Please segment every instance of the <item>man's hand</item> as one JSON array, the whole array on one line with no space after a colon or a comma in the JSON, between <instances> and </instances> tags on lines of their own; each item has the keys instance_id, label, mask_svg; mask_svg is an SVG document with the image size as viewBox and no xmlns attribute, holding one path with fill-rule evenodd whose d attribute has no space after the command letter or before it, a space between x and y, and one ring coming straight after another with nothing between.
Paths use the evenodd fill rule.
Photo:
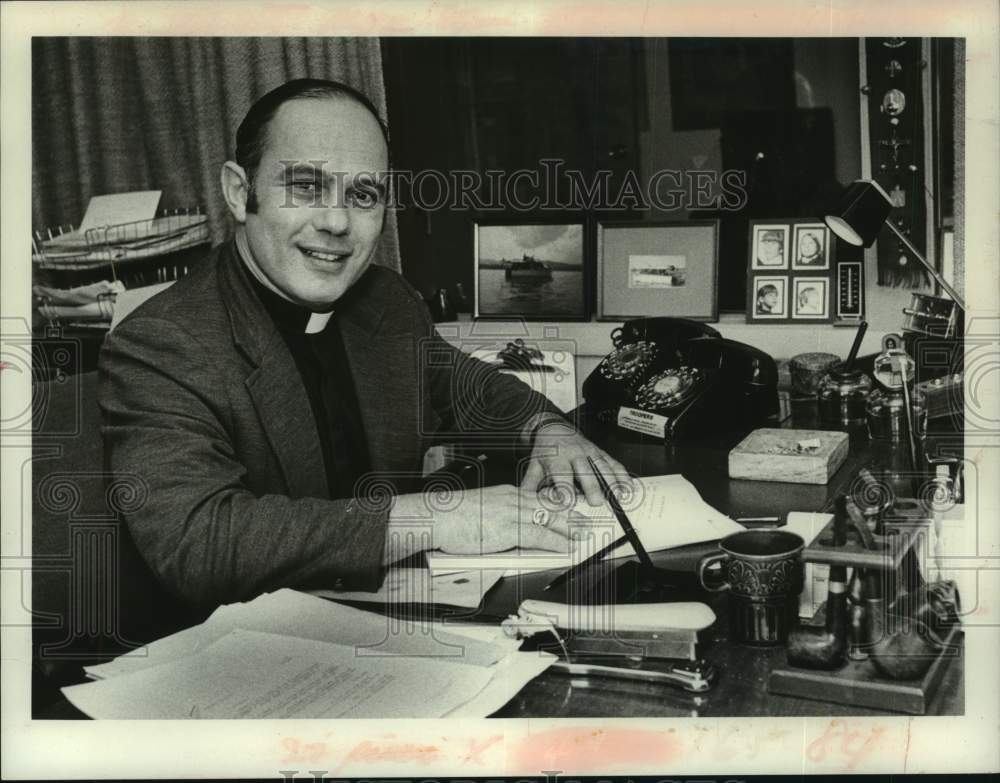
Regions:
<instances>
[{"instance_id":1,"label":"man's hand","mask_svg":"<svg viewBox=\"0 0 1000 783\"><path fill-rule=\"evenodd\" d=\"M522 489L534 492L548 481L573 476L591 505L600 505L604 500L604 495L588 462L588 457L592 458L613 490L616 486L631 486L632 480L624 466L584 437L568 421L550 420L543 423L535 432L531 460L521 484Z\"/></svg>"},{"instance_id":2,"label":"man's hand","mask_svg":"<svg viewBox=\"0 0 1000 783\"><path fill-rule=\"evenodd\" d=\"M458 504L446 511L436 511L430 542L433 548L452 554L478 554L504 551L516 547L566 552L569 545L569 510L556 508L542 503L537 493L509 485L503 485L474 490L461 491ZM408 541L406 520L426 517L427 505L423 494L398 496L390 513L387 545L386 564L413 553L415 541Z\"/></svg>"}]
</instances>

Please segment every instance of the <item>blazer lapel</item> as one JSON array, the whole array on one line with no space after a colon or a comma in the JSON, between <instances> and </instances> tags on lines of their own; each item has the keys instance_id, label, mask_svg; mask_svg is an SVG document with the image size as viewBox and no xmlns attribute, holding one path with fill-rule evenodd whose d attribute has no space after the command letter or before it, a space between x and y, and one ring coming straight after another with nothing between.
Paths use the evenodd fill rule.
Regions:
<instances>
[{"instance_id":1,"label":"blazer lapel","mask_svg":"<svg viewBox=\"0 0 1000 783\"><path fill-rule=\"evenodd\" d=\"M328 498L329 492L317 427L300 374L282 339L278 334L258 367L246 380L246 387L257 411L266 436L280 464L291 496Z\"/></svg>"},{"instance_id":2,"label":"blazer lapel","mask_svg":"<svg viewBox=\"0 0 1000 783\"><path fill-rule=\"evenodd\" d=\"M356 284L339 317L342 338L349 362L368 444L371 466L374 471L408 471L418 467L421 453L421 421L418 342L410 325L386 317L386 311L391 305L391 292L387 292L377 275L369 274Z\"/></svg>"},{"instance_id":3,"label":"blazer lapel","mask_svg":"<svg viewBox=\"0 0 1000 783\"><path fill-rule=\"evenodd\" d=\"M372 334L351 319L343 319L341 326L342 335L349 360L368 445L371 468L377 472L413 468L417 463L419 433L416 425L421 415L418 405L417 359L412 334Z\"/></svg>"},{"instance_id":4,"label":"blazer lapel","mask_svg":"<svg viewBox=\"0 0 1000 783\"><path fill-rule=\"evenodd\" d=\"M237 264L241 263L234 245L230 243L220 255L220 279L233 330L234 342L256 368L246 377L245 386L256 410L264 433L279 463L291 497L311 497L328 498L329 492L317 427L301 377L292 357L272 320Z\"/></svg>"}]
</instances>

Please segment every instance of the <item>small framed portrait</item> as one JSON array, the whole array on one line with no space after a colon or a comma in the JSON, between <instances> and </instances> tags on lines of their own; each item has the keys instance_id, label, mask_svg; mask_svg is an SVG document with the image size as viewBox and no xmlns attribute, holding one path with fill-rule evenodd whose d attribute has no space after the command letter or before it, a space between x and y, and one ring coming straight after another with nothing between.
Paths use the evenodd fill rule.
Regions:
<instances>
[{"instance_id":1,"label":"small framed portrait","mask_svg":"<svg viewBox=\"0 0 1000 783\"><path fill-rule=\"evenodd\" d=\"M828 270L830 266L830 242L829 229L822 223L804 223L793 226L794 232L792 259L792 269L798 271L811 271Z\"/></svg>"},{"instance_id":2,"label":"small framed portrait","mask_svg":"<svg viewBox=\"0 0 1000 783\"><path fill-rule=\"evenodd\" d=\"M788 317L787 296L788 280L787 276L754 276L752 284L753 296L751 316L753 320L785 319Z\"/></svg>"},{"instance_id":3,"label":"small framed portrait","mask_svg":"<svg viewBox=\"0 0 1000 783\"><path fill-rule=\"evenodd\" d=\"M474 313L477 318L491 318L537 320L584 320L589 316L585 264L586 245L584 223L578 222L533 222L527 221L479 222L474 225L474 244L475 282Z\"/></svg>"},{"instance_id":4,"label":"small framed portrait","mask_svg":"<svg viewBox=\"0 0 1000 783\"><path fill-rule=\"evenodd\" d=\"M789 243L790 226L786 224L762 223L752 223L751 228L751 270L775 270L788 269Z\"/></svg>"},{"instance_id":5,"label":"small framed portrait","mask_svg":"<svg viewBox=\"0 0 1000 783\"><path fill-rule=\"evenodd\" d=\"M829 315L829 277L795 277L792 295L792 318L797 319L827 319Z\"/></svg>"}]
</instances>

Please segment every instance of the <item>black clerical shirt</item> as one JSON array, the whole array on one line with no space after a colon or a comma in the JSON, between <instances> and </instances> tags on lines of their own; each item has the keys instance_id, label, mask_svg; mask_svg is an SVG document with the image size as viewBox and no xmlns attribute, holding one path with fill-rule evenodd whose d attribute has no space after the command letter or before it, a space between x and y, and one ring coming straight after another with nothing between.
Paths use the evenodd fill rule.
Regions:
<instances>
[{"instance_id":1,"label":"black clerical shirt","mask_svg":"<svg viewBox=\"0 0 1000 783\"><path fill-rule=\"evenodd\" d=\"M306 328L312 312L283 298L260 283L242 263L243 270L282 336L295 362L304 385L317 426L322 451L330 499L353 497L357 480L370 469L367 444L351 373L335 312L320 333L306 334Z\"/></svg>"}]
</instances>

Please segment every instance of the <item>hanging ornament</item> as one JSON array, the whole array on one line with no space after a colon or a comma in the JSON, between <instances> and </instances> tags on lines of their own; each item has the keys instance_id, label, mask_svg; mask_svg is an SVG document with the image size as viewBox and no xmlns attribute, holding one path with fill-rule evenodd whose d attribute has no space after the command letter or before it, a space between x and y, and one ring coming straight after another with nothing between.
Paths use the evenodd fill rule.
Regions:
<instances>
[{"instance_id":1,"label":"hanging ornament","mask_svg":"<svg viewBox=\"0 0 1000 783\"><path fill-rule=\"evenodd\" d=\"M883 112L893 117L900 115L905 110L906 104L906 96L900 89L891 89L884 94L881 107Z\"/></svg>"},{"instance_id":2,"label":"hanging ornament","mask_svg":"<svg viewBox=\"0 0 1000 783\"><path fill-rule=\"evenodd\" d=\"M930 68L924 67L930 57L930 42L915 38L883 37L866 39L862 45L865 62L862 96L868 108L864 134L873 176L889 195L893 203L893 219L904 223L916 247L921 250L927 244L928 207L923 193L933 191L933 179L917 163L923 156L928 143L925 120L930 107L923 105ZM878 284L886 286L918 286L926 284L920 265L915 263L909 250L886 238L877 245Z\"/></svg>"}]
</instances>

